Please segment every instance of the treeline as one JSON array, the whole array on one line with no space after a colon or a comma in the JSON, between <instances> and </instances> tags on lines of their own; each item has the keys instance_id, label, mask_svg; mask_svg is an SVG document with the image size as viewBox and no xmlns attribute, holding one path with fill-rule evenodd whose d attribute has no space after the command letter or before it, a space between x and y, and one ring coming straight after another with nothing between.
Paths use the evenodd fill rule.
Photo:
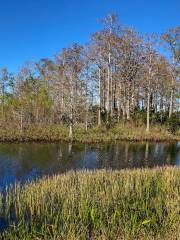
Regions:
<instances>
[{"instance_id":1,"label":"treeline","mask_svg":"<svg viewBox=\"0 0 180 240\"><path fill-rule=\"evenodd\" d=\"M10 73L5 67L1 69L0 80L0 105L1 109L0 114L0 119L1 127L10 125L14 127L18 128L22 131L29 124L67 124L69 127L69 136L72 137L74 126L78 123L83 124L86 129L91 126L105 124L108 126L116 122L123 121L131 121L137 125L146 124L146 130L149 131L150 123L158 123L162 124L174 118L178 118L180 98L179 90L180 56L180 26L173 28L160 35L156 34L140 34L133 29L120 24L116 16L110 13L102 22L103 28L99 31L92 34L90 42L86 45L74 44L68 48L64 48L52 59L42 59L38 62L31 62L25 63L18 73L14 74Z\"/></svg>"}]
</instances>

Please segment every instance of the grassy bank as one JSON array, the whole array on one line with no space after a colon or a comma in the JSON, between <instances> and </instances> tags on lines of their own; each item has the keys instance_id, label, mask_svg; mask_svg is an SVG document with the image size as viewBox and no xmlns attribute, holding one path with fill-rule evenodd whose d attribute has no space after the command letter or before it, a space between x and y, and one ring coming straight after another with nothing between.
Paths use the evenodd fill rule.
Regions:
<instances>
[{"instance_id":1,"label":"grassy bank","mask_svg":"<svg viewBox=\"0 0 180 240\"><path fill-rule=\"evenodd\" d=\"M87 132L83 127L75 126L73 139L68 138L68 127L64 126L56 125L46 126L48 125L32 125L25 127L22 132L15 127L8 127L0 129L0 142L12 142L17 141L21 142L34 141L46 141L50 142L57 141L72 141L86 143L109 142L118 140L141 141L180 141L180 131L178 131L176 135L170 134L165 127L157 126L152 126L150 131L148 134L145 130L145 127L135 127L130 124L118 124L112 128L108 129L104 127L89 128Z\"/></svg>"},{"instance_id":2,"label":"grassy bank","mask_svg":"<svg viewBox=\"0 0 180 240\"><path fill-rule=\"evenodd\" d=\"M27 184L22 187L17 184L14 190L12 189L6 190L6 197L2 198L0 202L1 206L6 203L6 210L4 214L9 226L7 230L0 234L0 239L65 239L69 240L74 239L106 239L116 239L180 239L180 187L179 183L180 175L180 169L176 168L160 168L156 169L111 171L104 170L91 172L70 172L64 175L60 175L49 178L45 178L36 182ZM16 218L16 224L10 221L11 217Z\"/></svg>"}]
</instances>

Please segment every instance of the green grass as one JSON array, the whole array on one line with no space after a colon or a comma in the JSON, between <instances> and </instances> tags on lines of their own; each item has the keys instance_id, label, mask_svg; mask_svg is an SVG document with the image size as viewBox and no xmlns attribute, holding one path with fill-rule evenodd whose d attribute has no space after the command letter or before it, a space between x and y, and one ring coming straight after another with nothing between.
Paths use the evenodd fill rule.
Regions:
<instances>
[{"instance_id":1,"label":"green grass","mask_svg":"<svg viewBox=\"0 0 180 240\"><path fill-rule=\"evenodd\" d=\"M98 239L108 240L121 239L147 239L151 240L154 239L180 239L180 168L164 168L136 170L107 171L103 170L88 172L89 171L72 172L47 178L21 186L17 184L14 189L12 188L6 190L6 197L0 197L2 199L1 206L6 204L6 209L5 213L6 219L9 223L9 228L0 235L0 239L65 239L69 240ZM13 224L9 219L13 213L12 209L14 209L17 221Z\"/></svg>"},{"instance_id":2,"label":"green grass","mask_svg":"<svg viewBox=\"0 0 180 240\"><path fill-rule=\"evenodd\" d=\"M17 128L9 127L0 129L0 142L15 141L20 141L24 142L29 141L50 141L48 142L57 141L70 141L86 143L109 142L119 140L142 141L180 141L180 131L175 135L169 133L165 127L157 126L152 126L150 131L148 134L145 130L145 126L141 127L135 127L131 124L117 124L112 128L108 130L104 127L97 127L89 128L87 132L85 130L82 126L76 126L75 129L73 139L69 139L68 134L68 127L60 125L30 125L26 127L22 133Z\"/></svg>"}]
</instances>

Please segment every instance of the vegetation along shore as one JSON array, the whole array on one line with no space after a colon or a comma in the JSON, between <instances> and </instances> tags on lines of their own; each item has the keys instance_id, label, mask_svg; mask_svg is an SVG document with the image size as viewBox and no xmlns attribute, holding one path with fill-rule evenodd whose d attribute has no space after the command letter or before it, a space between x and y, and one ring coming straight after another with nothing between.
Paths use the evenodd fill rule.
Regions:
<instances>
[{"instance_id":1,"label":"vegetation along shore","mask_svg":"<svg viewBox=\"0 0 180 240\"><path fill-rule=\"evenodd\" d=\"M180 172L180 168L166 167L164 168L114 171L108 170L69 172L65 174L48 177L23 185L16 184L15 187L6 188L5 194L0 196L1 213L7 225L6 229L0 233L1 238L6 239L89 239L156 239L179 239L180 235L180 227L179 223L180 219L180 190L179 186Z\"/></svg>"},{"instance_id":2,"label":"vegetation along shore","mask_svg":"<svg viewBox=\"0 0 180 240\"><path fill-rule=\"evenodd\" d=\"M174 141L180 141L180 132L179 130L174 134L169 131L167 127L161 126L152 126L152 130L150 132L146 132L143 126L139 127L135 127L131 124L115 124L113 127L107 128L107 126L97 127L93 127L86 130L81 126L77 126L74 131L73 137L69 137L69 130L67 126L59 125L53 125L48 126L42 125L29 125L22 131L16 128L12 128L12 127L0 129L0 142L30 142L34 141L36 142L41 141L48 142L63 141L72 142L91 143L106 142L110 142L118 140L139 141L154 141L158 142L163 141L167 142Z\"/></svg>"}]
</instances>

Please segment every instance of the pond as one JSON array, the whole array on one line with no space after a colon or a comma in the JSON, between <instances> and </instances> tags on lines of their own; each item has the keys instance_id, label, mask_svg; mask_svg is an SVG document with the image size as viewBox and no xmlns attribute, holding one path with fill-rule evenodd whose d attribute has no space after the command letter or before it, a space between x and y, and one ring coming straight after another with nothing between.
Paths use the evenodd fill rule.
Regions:
<instances>
[{"instance_id":1,"label":"pond","mask_svg":"<svg viewBox=\"0 0 180 240\"><path fill-rule=\"evenodd\" d=\"M140 143L118 142L119 143L107 144L88 145L82 144L46 143L13 143L9 144L5 143L0 144L0 190L7 185L12 184L16 181L24 183L45 175L49 175L61 173L74 169L74 170L85 169L100 169L104 168L109 169L139 168L160 166L167 165L175 165L180 166L180 142L172 143Z\"/></svg>"}]
</instances>

